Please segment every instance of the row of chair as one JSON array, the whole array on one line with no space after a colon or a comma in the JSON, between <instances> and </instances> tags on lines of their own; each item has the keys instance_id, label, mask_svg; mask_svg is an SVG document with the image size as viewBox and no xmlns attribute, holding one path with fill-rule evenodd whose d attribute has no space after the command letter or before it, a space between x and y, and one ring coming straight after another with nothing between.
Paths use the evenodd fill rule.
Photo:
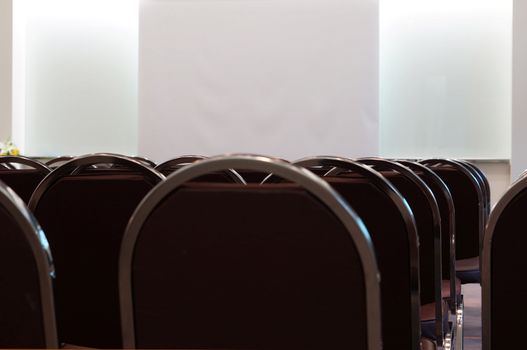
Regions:
<instances>
[{"instance_id":1,"label":"row of chair","mask_svg":"<svg viewBox=\"0 0 527 350\"><path fill-rule=\"evenodd\" d=\"M96 347L128 347L281 348L348 347L352 344L360 348L378 349L382 342L385 349L419 349L422 335L440 345L451 338L457 322L451 321L463 304L455 278L456 256L479 262L480 239L490 200L485 178L478 169L460 161L436 160L418 162L365 159L358 161L329 157L308 158L291 164L281 160L241 155L211 159L190 157L166 163L161 169L168 178L144 162L116 155L92 155L70 159L45 176L26 201L46 232L54 257L57 277L53 284L60 341ZM8 167L0 171L0 179L19 179L30 171ZM478 281L479 263L470 271L468 282ZM19 160L4 158L5 164ZM475 199L474 207L464 202ZM248 186L243 178L252 178ZM457 245L466 236L467 243Z\"/></svg>"}]
</instances>

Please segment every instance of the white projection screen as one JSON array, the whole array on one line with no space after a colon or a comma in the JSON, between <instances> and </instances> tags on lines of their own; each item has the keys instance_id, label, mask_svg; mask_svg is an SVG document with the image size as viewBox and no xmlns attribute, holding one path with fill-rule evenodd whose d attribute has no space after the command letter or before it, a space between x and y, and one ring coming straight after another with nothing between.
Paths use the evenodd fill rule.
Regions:
<instances>
[{"instance_id":1,"label":"white projection screen","mask_svg":"<svg viewBox=\"0 0 527 350\"><path fill-rule=\"evenodd\" d=\"M256 153L281 157L292 160L308 155L375 156L378 152L378 0L143 0L140 7L139 34L139 153L159 161L187 154L215 155L226 153Z\"/></svg>"}]
</instances>

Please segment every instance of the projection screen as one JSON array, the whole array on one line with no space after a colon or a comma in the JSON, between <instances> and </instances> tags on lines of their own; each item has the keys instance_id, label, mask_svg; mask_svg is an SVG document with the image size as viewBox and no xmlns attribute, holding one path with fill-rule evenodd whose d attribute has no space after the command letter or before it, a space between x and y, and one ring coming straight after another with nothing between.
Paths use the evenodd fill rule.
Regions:
<instances>
[{"instance_id":1,"label":"projection screen","mask_svg":"<svg viewBox=\"0 0 527 350\"><path fill-rule=\"evenodd\" d=\"M292 159L310 155L375 156L378 152L378 0L142 0L140 9L139 42L139 154L159 161L187 154L213 155L227 153L257 153Z\"/></svg>"}]
</instances>

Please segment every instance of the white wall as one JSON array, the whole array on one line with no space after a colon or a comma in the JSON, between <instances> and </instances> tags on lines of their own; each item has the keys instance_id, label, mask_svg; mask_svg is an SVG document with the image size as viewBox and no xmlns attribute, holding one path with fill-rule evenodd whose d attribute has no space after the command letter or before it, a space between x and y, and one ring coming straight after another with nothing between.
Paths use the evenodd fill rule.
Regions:
<instances>
[{"instance_id":1,"label":"white wall","mask_svg":"<svg viewBox=\"0 0 527 350\"><path fill-rule=\"evenodd\" d=\"M509 159L510 155L512 44L511 40L512 0L380 0L380 134L382 156L418 158L441 157L479 159Z\"/></svg>"},{"instance_id":2,"label":"white wall","mask_svg":"<svg viewBox=\"0 0 527 350\"><path fill-rule=\"evenodd\" d=\"M140 72L139 153L159 161L185 154L211 155L229 152L262 153L292 159L308 155L327 154L350 156L377 155L378 148L378 0L247 0L243 1L221 0L142 0L140 15Z\"/></svg>"},{"instance_id":3,"label":"white wall","mask_svg":"<svg viewBox=\"0 0 527 350\"><path fill-rule=\"evenodd\" d=\"M138 2L133 0L17 0L15 4L15 45L14 124L15 141L21 145L25 155L36 156L76 155L96 152L137 153L137 90Z\"/></svg>"},{"instance_id":4,"label":"white wall","mask_svg":"<svg viewBox=\"0 0 527 350\"><path fill-rule=\"evenodd\" d=\"M12 0L0 0L0 142L5 140L11 136L12 100Z\"/></svg>"},{"instance_id":5,"label":"white wall","mask_svg":"<svg viewBox=\"0 0 527 350\"><path fill-rule=\"evenodd\" d=\"M513 54L513 86L512 109L512 153L511 166L512 164L511 176L514 181L527 167L527 1L523 0L514 0L514 7Z\"/></svg>"},{"instance_id":6,"label":"white wall","mask_svg":"<svg viewBox=\"0 0 527 350\"><path fill-rule=\"evenodd\" d=\"M491 191L491 204L494 205L502 196L506 192L510 185L511 181L511 171L509 162L503 161L484 161L481 160L477 161L470 161L475 165L483 171L489 182Z\"/></svg>"}]
</instances>

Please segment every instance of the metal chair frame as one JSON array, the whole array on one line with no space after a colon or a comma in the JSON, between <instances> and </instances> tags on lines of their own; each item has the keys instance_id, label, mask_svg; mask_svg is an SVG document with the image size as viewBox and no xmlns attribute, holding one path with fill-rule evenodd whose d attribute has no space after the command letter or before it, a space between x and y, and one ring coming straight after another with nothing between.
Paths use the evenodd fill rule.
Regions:
<instances>
[{"instance_id":1,"label":"metal chair frame","mask_svg":"<svg viewBox=\"0 0 527 350\"><path fill-rule=\"evenodd\" d=\"M186 155L166 161L156 166L155 169L161 172L166 170L173 169L176 171L182 167L193 163L201 160L208 159L208 157L197 155ZM232 169L227 169L222 171L235 183L239 183L246 184L246 182L240 174L236 170Z\"/></svg>"},{"instance_id":2,"label":"metal chair frame","mask_svg":"<svg viewBox=\"0 0 527 350\"><path fill-rule=\"evenodd\" d=\"M335 214L347 229L357 249L363 265L366 293L367 326L368 334L368 350L382 349L380 321L381 320L379 274L371 240L363 223L342 197L324 181L307 170L281 161L261 156L234 155L203 160L182 168L169 177L166 181L151 191L136 210L130 221L122 243L119 269L120 277L121 313L123 329L123 343L125 348L135 348L133 301L131 283L131 269L134 247L143 225L158 203L185 183L207 173L229 169L243 169L273 173L294 182L303 187Z\"/></svg>"},{"instance_id":3,"label":"metal chair frame","mask_svg":"<svg viewBox=\"0 0 527 350\"><path fill-rule=\"evenodd\" d=\"M399 163L379 158L361 158L356 161L373 167L379 171L387 170L395 171L405 178L412 182L421 192L426 198L429 203L432 214L433 226L434 248L434 253L433 257L434 263L434 284L436 337L439 346L443 346L444 331L443 327L442 294L442 237L441 216L437 202L433 193L426 183L409 168ZM332 171L329 175L333 175Z\"/></svg>"},{"instance_id":4,"label":"metal chair frame","mask_svg":"<svg viewBox=\"0 0 527 350\"><path fill-rule=\"evenodd\" d=\"M421 335L420 324L419 266L418 236L415 221L411 210L408 204L396 188L379 173L367 165L348 159L336 157L322 156L304 158L293 162L294 165L301 166L308 169L312 167L329 167L330 169L325 176L337 173L341 170L345 170L355 172L371 180L373 185L388 196L395 204L399 210L405 222L408 234L410 257L410 268L412 272L410 278L410 298L412 307L411 314L411 326L412 338L411 342L415 350L420 349L420 339ZM277 178L272 173L267 180L272 181Z\"/></svg>"},{"instance_id":5,"label":"metal chair frame","mask_svg":"<svg viewBox=\"0 0 527 350\"><path fill-rule=\"evenodd\" d=\"M46 174L52 171L47 165L42 163L38 161L27 157L21 156L0 156L0 164L7 168L11 170L16 170L16 167L13 166L13 164L21 164L35 169Z\"/></svg>"},{"instance_id":6,"label":"metal chair frame","mask_svg":"<svg viewBox=\"0 0 527 350\"><path fill-rule=\"evenodd\" d=\"M482 262L481 255L483 244L483 238L485 226L485 201L482 187L480 182L476 177L473 172L465 165L455 160L447 159L427 159L425 160L421 160L419 163L429 167L433 170L434 166L441 165L445 165L450 166L459 171L465 176L466 176L473 185L476 190L478 200L478 204L479 218L478 223L479 259L480 271ZM461 213L456 213L457 216Z\"/></svg>"},{"instance_id":7,"label":"metal chair frame","mask_svg":"<svg viewBox=\"0 0 527 350\"><path fill-rule=\"evenodd\" d=\"M70 175L76 175L80 174L89 167L98 164L116 164L141 173L154 185L165 179L164 175L152 168L145 166L140 162L131 158L124 156L112 154L99 153L97 154L90 154L74 158L60 166L50 173L39 185L35 190L28 205L33 212L36 208L40 199L51 186L63 177Z\"/></svg>"},{"instance_id":8,"label":"metal chair frame","mask_svg":"<svg viewBox=\"0 0 527 350\"><path fill-rule=\"evenodd\" d=\"M20 198L8 187L0 181L0 204L11 216L23 233L33 253L39 277L40 292L45 342L46 348L58 348L59 344L56 324L52 281L55 274L52 257L47 239L36 220Z\"/></svg>"},{"instance_id":9,"label":"metal chair frame","mask_svg":"<svg viewBox=\"0 0 527 350\"><path fill-rule=\"evenodd\" d=\"M521 176L517 181L512 184L507 191L496 204L491 213L484 237L482 257L482 345L482 350L491 350L492 329L491 314L492 290L491 286L492 278L491 272L492 268L492 242L496 226L500 218L511 202L521 193L527 189L527 176Z\"/></svg>"},{"instance_id":10,"label":"metal chair frame","mask_svg":"<svg viewBox=\"0 0 527 350\"><path fill-rule=\"evenodd\" d=\"M55 165L58 163L64 163L75 158L72 156L60 156L49 160L45 163L46 165L47 166L51 168L55 168L61 165Z\"/></svg>"},{"instance_id":11,"label":"metal chair frame","mask_svg":"<svg viewBox=\"0 0 527 350\"><path fill-rule=\"evenodd\" d=\"M449 271L450 277L450 293L452 301L451 312L456 313L455 309L458 304L456 289L455 251L455 210L452 198L449 190L447 186L440 177L427 167L419 163L410 161L403 161L405 160L397 162L403 165L414 171L418 171L422 172L423 176L436 184L447 200L449 220L450 225L447 229L449 238L449 250L451 259L449 263L450 267ZM446 233L442 226L442 234Z\"/></svg>"}]
</instances>

